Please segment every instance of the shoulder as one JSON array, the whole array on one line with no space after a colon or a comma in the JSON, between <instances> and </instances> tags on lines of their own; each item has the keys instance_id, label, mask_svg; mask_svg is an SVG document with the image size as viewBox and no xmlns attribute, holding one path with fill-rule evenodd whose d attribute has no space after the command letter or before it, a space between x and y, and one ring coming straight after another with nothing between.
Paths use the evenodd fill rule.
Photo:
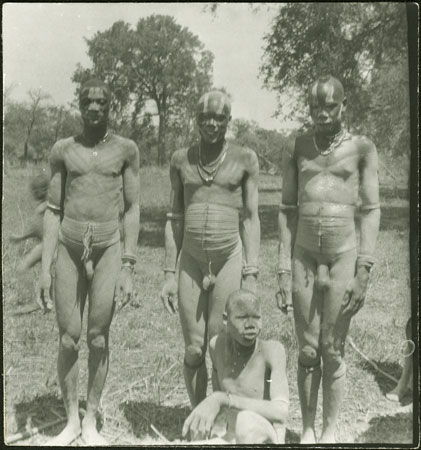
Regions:
<instances>
[{"instance_id":1,"label":"shoulder","mask_svg":"<svg viewBox=\"0 0 421 450\"><path fill-rule=\"evenodd\" d=\"M59 158L64 156L64 154L74 143L75 142L74 137L69 137L67 138L58 140L53 146L52 151L51 149L50 157L55 158Z\"/></svg>"},{"instance_id":2,"label":"shoulder","mask_svg":"<svg viewBox=\"0 0 421 450\"><path fill-rule=\"evenodd\" d=\"M126 154L130 156L137 155L139 152L137 144L132 140L118 135L111 135L111 142L114 140L119 147L123 149L126 153Z\"/></svg>"},{"instance_id":3,"label":"shoulder","mask_svg":"<svg viewBox=\"0 0 421 450\"><path fill-rule=\"evenodd\" d=\"M265 341L261 341L261 346L264 357L267 362L273 364L278 364L282 362L286 358L286 354L284 346L278 341L272 340L267 340Z\"/></svg>"},{"instance_id":4,"label":"shoulder","mask_svg":"<svg viewBox=\"0 0 421 450\"><path fill-rule=\"evenodd\" d=\"M259 166L258 157L255 151L248 147L244 146L231 142L229 142L228 152L232 158L236 160L239 163L243 165L246 171L253 172L258 171Z\"/></svg>"},{"instance_id":5,"label":"shoulder","mask_svg":"<svg viewBox=\"0 0 421 450\"><path fill-rule=\"evenodd\" d=\"M370 153L375 153L377 152L375 144L367 137L363 135L353 135L352 137L352 141L356 146L360 155L362 156L366 155Z\"/></svg>"},{"instance_id":6,"label":"shoulder","mask_svg":"<svg viewBox=\"0 0 421 450\"><path fill-rule=\"evenodd\" d=\"M221 353L221 349L222 347L223 349L226 338L226 336L225 332L221 331L220 333L212 337L209 342L209 349L210 355L214 363L216 363L216 356Z\"/></svg>"},{"instance_id":7,"label":"shoulder","mask_svg":"<svg viewBox=\"0 0 421 450\"><path fill-rule=\"evenodd\" d=\"M296 137L294 147L292 151L294 155L297 155L307 149L313 145L313 141L314 133L310 131Z\"/></svg>"},{"instance_id":8,"label":"shoulder","mask_svg":"<svg viewBox=\"0 0 421 450\"><path fill-rule=\"evenodd\" d=\"M193 150L193 147L189 148L185 148L179 149L174 152L171 157L171 166L178 168L187 160L187 157L189 150Z\"/></svg>"}]
</instances>

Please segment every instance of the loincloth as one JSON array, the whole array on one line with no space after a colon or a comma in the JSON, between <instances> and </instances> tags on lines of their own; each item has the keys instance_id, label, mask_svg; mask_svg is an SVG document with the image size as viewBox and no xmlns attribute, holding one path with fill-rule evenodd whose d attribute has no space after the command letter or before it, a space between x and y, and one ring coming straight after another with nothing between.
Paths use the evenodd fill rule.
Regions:
<instances>
[{"instance_id":1,"label":"loincloth","mask_svg":"<svg viewBox=\"0 0 421 450\"><path fill-rule=\"evenodd\" d=\"M241 252L242 247L239 232L239 213L237 209L215 204L195 203L190 205L185 213L184 224L183 252L187 253L200 262L220 262L229 258Z\"/></svg>"},{"instance_id":2,"label":"loincloth","mask_svg":"<svg viewBox=\"0 0 421 450\"><path fill-rule=\"evenodd\" d=\"M92 251L106 248L120 241L120 237L119 224L118 220L103 223L85 222L81 222L73 220L65 216L62 221L59 233L59 241L67 246L81 249L81 261L83 262L88 279L91 279L93 274Z\"/></svg>"},{"instance_id":3,"label":"loincloth","mask_svg":"<svg viewBox=\"0 0 421 450\"><path fill-rule=\"evenodd\" d=\"M355 206L317 202L307 202L300 205L299 210L299 217L295 244L307 250L324 254L339 254L356 248L357 244L354 218L355 214Z\"/></svg>"}]
</instances>

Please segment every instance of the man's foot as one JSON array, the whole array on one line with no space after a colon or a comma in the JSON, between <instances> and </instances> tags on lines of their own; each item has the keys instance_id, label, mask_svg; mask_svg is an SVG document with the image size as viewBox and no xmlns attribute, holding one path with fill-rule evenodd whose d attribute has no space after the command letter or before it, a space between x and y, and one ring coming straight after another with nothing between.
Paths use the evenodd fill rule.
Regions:
<instances>
[{"instance_id":1,"label":"man's foot","mask_svg":"<svg viewBox=\"0 0 421 450\"><path fill-rule=\"evenodd\" d=\"M95 425L93 424L82 423L82 437L84 444L85 444L89 446L105 446L109 445L108 441L103 437L101 436L97 430Z\"/></svg>"},{"instance_id":2,"label":"man's foot","mask_svg":"<svg viewBox=\"0 0 421 450\"><path fill-rule=\"evenodd\" d=\"M313 429L309 429L304 431L303 432L300 440L300 444L315 444L316 442L316 438L315 433Z\"/></svg>"},{"instance_id":3,"label":"man's foot","mask_svg":"<svg viewBox=\"0 0 421 450\"><path fill-rule=\"evenodd\" d=\"M410 394L411 394L411 389L406 388L402 388L398 386L396 386L393 390L387 393L386 394L386 398L391 401L395 402L399 402L401 401Z\"/></svg>"},{"instance_id":4,"label":"man's foot","mask_svg":"<svg viewBox=\"0 0 421 450\"><path fill-rule=\"evenodd\" d=\"M323 433L318 442L319 443L325 444L330 443L328 444L336 443L335 437L333 433Z\"/></svg>"},{"instance_id":5,"label":"man's foot","mask_svg":"<svg viewBox=\"0 0 421 450\"><path fill-rule=\"evenodd\" d=\"M45 446L67 446L80 436L81 430L80 424L76 425L67 424L60 434L43 444Z\"/></svg>"}]
</instances>

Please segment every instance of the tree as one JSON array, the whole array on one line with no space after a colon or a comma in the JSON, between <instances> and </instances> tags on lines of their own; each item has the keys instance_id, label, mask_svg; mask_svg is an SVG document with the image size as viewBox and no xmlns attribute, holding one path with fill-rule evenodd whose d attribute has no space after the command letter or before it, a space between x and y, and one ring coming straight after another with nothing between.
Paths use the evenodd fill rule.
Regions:
<instances>
[{"instance_id":1,"label":"tree","mask_svg":"<svg viewBox=\"0 0 421 450\"><path fill-rule=\"evenodd\" d=\"M93 63L93 69L84 69L79 65L73 77L73 81L81 83L94 74L106 80L112 90L114 99L111 106L112 118L120 128L124 125L130 123L132 133L137 134L132 126L141 126L147 100L154 100L156 107L156 113L159 117L158 136L158 152L157 161L160 166L166 162L166 138L170 127L181 123L191 127L192 105L195 105L200 95L211 86L211 79L213 56L210 52L205 50L198 37L191 33L188 29L177 24L171 16L153 15L139 20L135 30L131 29L129 23L117 22L108 30L96 33L92 39L86 41L89 49L88 53Z\"/></svg>"},{"instance_id":2,"label":"tree","mask_svg":"<svg viewBox=\"0 0 421 450\"><path fill-rule=\"evenodd\" d=\"M265 49L261 71L265 86L277 93L279 101L279 113L285 117L292 117L304 121L304 108L307 86L319 75L329 73L337 77L342 81L349 99L347 116L351 124L358 130L364 130L372 116L368 110L374 100L373 96L376 90L373 84L387 79L390 73L394 73L394 79L399 78L404 84L408 84L406 56L407 52L407 33L405 5L396 3L329 3L287 3L280 6L271 30L265 37ZM288 94L293 95L296 100L293 112L283 110L281 100ZM379 110L378 120L383 120L388 112ZM403 126L406 119L402 118L399 123Z\"/></svg>"}]
</instances>

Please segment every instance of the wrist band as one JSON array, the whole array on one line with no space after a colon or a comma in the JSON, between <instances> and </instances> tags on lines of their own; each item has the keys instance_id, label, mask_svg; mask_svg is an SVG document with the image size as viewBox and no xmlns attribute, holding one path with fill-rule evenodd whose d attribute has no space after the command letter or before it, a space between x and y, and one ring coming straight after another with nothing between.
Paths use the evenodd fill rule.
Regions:
<instances>
[{"instance_id":1,"label":"wrist band","mask_svg":"<svg viewBox=\"0 0 421 450\"><path fill-rule=\"evenodd\" d=\"M282 203L279 205L279 209L282 210L293 210L297 209L297 205L286 205Z\"/></svg>"},{"instance_id":2,"label":"wrist band","mask_svg":"<svg viewBox=\"0 0 421 450\"><path fill-rule=\"evenodd\" d=\"M125 253L124 255L123 253L122 260L123 264L126 263L131 263L132 265L136 264L137 259L135 255L127 253Z\"/></svg>"},{"instance_id":3,"label":"wrist band","mask_svg":"<svg viewBox=\"0 0 421 450\"><path fill-rule=\"evenodd\" d=\"M122 269L125 268L129 269L132 273L134 270L134 265L133 265L130 263L126 263L128 262L122 264Z\"/></svg>"},{"instance_id":4,"label":"wrist band","mask_svg":"<svg viewBox=\"0 0 421 450\"><path fill-rule=\"evenodd\" d=\"M184 214L182 213L168 212L166 215L167 219L177 221L183 220L184 218Z\"/></svg>"},{"instance_id":5,"label":"wrist band","mask_svg":"<svg viewBox=\"0 0 421 450\"><path fill-rule=\"evenodd\" d=\"M242 274L243 278L245 276L252 275L256 277L257 279L259 272L258 266L246 265L242 267Z\"/></svg>"},{"instance_id":6,"label":"wrist band","mask_svg":"<svg viewBox=\"0 0 421 450\"><path fill-rule=\"evenodd\" d=\"M363 266L367 267L371 269L372 267L375 263L375 258L369 255L359 254L358 254L356 263L356 267Z\"/></svg>"},{"instance_id":7,"label":"wrist band","mask_svg":"<svg viewBox=\"0 0 421 450\"><path fill-rule=\"evenodd\" d=\"M226 393L228 400L228 409L231 409L232 403L231 398L231 394L228 392L226 392Z\"/></svg>"},{"instance_id":8,"label":"wrist band","mask_svg":"<svg viewBox=\"0 0 421 450\"><path fill-rule=\"evenodd\" d=\"M163 269L164 273L170 272L175 274L176 272L176 270L174 269L169 268L165 268Z\"/></svg>"}]
</instances>

